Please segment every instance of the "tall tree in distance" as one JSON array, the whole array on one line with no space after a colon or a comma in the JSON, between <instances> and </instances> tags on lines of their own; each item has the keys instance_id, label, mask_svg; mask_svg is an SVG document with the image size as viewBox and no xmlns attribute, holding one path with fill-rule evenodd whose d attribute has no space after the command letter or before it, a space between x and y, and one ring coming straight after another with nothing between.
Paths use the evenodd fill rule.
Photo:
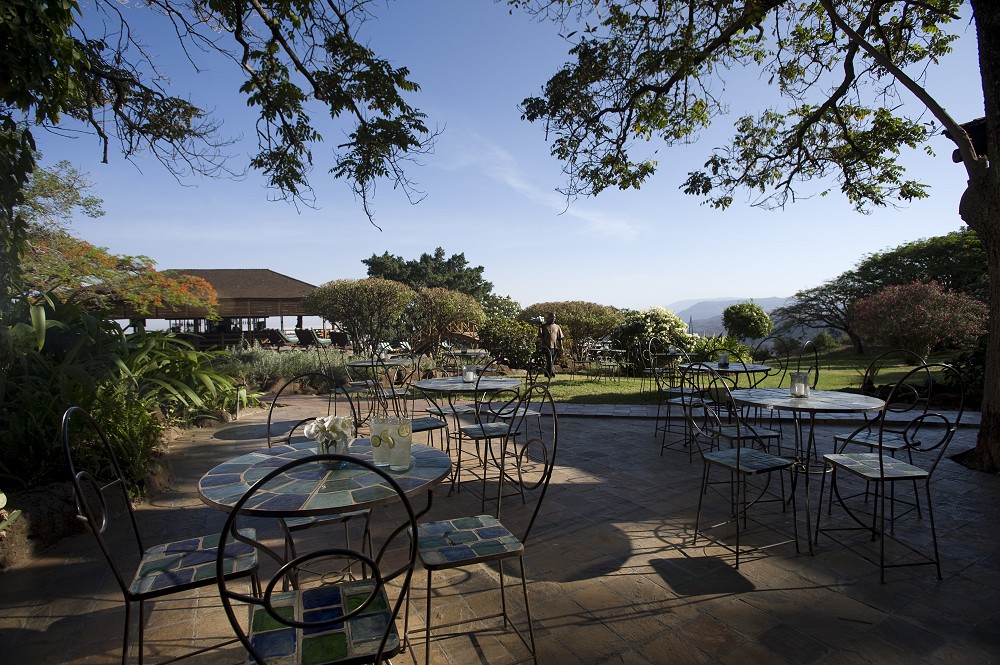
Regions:
<instances>
[{"instance_id":1,"label":"tall tree in distance","mask_svg":"<svg viewBox=\"0 0 1000 665\"><path fill-rule=\"evenodd\" d=\"M446 258L444 249L438 246L432 255L425 253L415 260L407 260L400 256L391 255L387 251L380 256L374 254L369 258L361 261L368 266L368 276L392 280L405 284L414 289L425 287L446 289L460 292L475 298L479 303L483 303L485 298L492 293L493 284L483 279L484 266L471 267L462 252Z\"/></svg>"},{"instance_id":2,"label":"tall tree in distance","mask_svg":"<svg viewBox=\"0 0 1000 665\"><path fill-rule=\"evenodd\" d=\"M989 290L987 258L979 235L967 227L948 234L907 243L890 250L875 253L865 256L854 269L859 288L869 294L890 285L937 282L944 290L961 292L987 303Z\"/></svg>"},{"instance_id":3,"label":"tall tree in distance","mask_svg":"<svg viewBox=\"0 0 1000 665\"><path fill-rule=\"evenodd\" d=\"M817 182L823 194L837 188L859 210L927 197L926 185L907 177L899 153L919 148L943 128L957 145L959 158L968 175L968 186L958 205L960 216L982 241L988 263L990 283L990 316L981 428L976 453L978 465L1000 470L1000 164L1000 3L991 0L859 0L737 0L725 4L710 0L663 0L654 4L637 0L508 0L509 4L554 18L566 32L574 59L551 77L541 95L523 100L524 118L544 122L552 154L564 162L567 195L594 195L609 187L638 188L657 170L653 156L632 154L656 138L668 145L688 142L726 110L718 75L728 71L769 84L784 102L736 119L731 143L713 151L701 169L690 172L682 188L722 210L731 205L738 191L752 193L756 205L778 207L793 202L806 182ZM978 145L922 83L922 72L950 51L965 7L971 8L978 46L986 131L984 144Z\"/></svg>"},{"instance_id":4,"label":"tall tree in distance","mask_svg":"<svg viewBox=\"0 0 1000 665\"><path fill-rule=\"evenodd\" d=\"M768 336L773 328L773 322L764 309L752 302L744 302L731 305L724 309L722 317L722 322L728 336L741 341L752 339L760 339Z\"/></svg>"}]
</instances>

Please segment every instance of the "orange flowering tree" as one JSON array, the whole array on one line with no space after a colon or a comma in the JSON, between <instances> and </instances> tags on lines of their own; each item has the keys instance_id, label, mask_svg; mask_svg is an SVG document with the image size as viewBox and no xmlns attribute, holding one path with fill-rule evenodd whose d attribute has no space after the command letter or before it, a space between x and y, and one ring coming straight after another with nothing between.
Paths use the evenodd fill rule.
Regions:
<instances>
[{"instance_id":1,"label":"orange flowering tree","mask_svg":"<svg viewBox=\"0 0 1000 665\"><path fill-rule=\"evenodd\" d=\"M68 221L77 211L91 218L103 215L100 199L86 194L91 184L67 162L61 162L50 168L40 168L32 175L24 203L18 210L28 222L25 249L21 259L20 285L10 296L34 301L40 294L53 294L65 300L74 300L89 308L104 309L113 304L123 304L140 313L148 312L152 307L174 307L193 306L207 309L210 317L216 313L218 295L204 279L188 276L167 276L155 270L153 261L145 256L117 255L71 235L68 230Z\"/></svg>"}]
</instances>

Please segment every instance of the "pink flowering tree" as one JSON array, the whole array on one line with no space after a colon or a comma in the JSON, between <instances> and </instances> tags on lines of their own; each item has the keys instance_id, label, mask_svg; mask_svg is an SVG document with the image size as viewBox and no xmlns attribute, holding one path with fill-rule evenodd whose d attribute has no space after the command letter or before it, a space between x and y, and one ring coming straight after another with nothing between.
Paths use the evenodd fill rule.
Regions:
<instances>
[{"instance_id":1,"label":"pink flowering tree","mask_svg":"<svg viewBox=\"0 0 1000 665\"><path fill-rule=\"evenodd\" d=\"M933 347L941 344L960 345L971 342L985 333L988 310L987 305L960 292L946 291L937 282L916 283L889 286L870 296L856 300L852 307L858 331L867 343L874 342L909 350L926 357Z\"/></svg>"}]
</instances>

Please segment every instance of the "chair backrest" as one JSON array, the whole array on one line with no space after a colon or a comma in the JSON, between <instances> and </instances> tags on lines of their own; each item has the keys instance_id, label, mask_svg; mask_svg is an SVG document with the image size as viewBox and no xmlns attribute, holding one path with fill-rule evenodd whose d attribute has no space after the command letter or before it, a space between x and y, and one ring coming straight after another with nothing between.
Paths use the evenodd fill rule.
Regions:
<instances>
[{"instance_id":1,"label":"chair backrest","mask_svg":"<svg viewBox=\"0 0 1000 665\"><path fill-rule=\"evenodd\" d=\"M269 328L264 331L269 343L274 346L279 348L283 346L290 345L290 343L277 329Z\"/></svg>"},{"instance_id":2,"label":"chair backrest","mask_svg":"<svg viewBox=\"0 0 1000 665\"><path fill-rule=\"evenodd\" d=\"M404 364L397 363L389 364L387 360L380 356L374 356L370 369L370 375L373 380L370 386L373 398L373 408L385 415L403 418L410 416L410 406L409 393L413 378L419 369L419 357L407 357Z\"/></svg>"},{"instance_id":3,"label":"chair backrest","mask_svg":"<svg viewBox=\"0 0 1000 665\"><path fill-rule=\"evenodd\" d=\"M805 342L799 350L795 371L800 372L808 372L811 378L810 387L814 390L818 383L820 370L818 354L818 350L815 344L811 340Z\"/></svg>"},{"instance_id":4,"label":"chair backrest","mask_svg":"<svg viewBox=\"0 0 1000 665\"><path fill-rule=\"evenodd\" d=\"M63 413L61 423L61 441L73 488L78 520L84 521L95 537L125 597L130 598L131 571L127 568L129 561L134 561L136 556L113 551L108 538L114 524L125 521L123 515L128 514L127 524L120 529L128 540L134 543L139 557L145 550L128 493L129 488L110 440L101 426L87 411L77 406L72 406Z\"/></svg>"},{"instance_id":5,"label":"chair backrest","mask_svg":"<svg viewBox=\"0 0 1000 665\"><path fill-rule=\"evenodd\" d=\"M503 496L503 484L512 482L524 497L525 503L534 502L529 519L522 533L521 542L526 542L539 513L550 483L557 455L558 443L558 421L553 399L546 383L536 383L527 387L522 393L510 424L511 436L503 454L513 465L513 471L502 475L499 495ZM512 502L518 507L521 502ZM504 464L502 468L511 468Z\"/></svg>"},{"instance_id":6,"label":"chair backrest","mask_svg":"<svg viewBox=\"0 0 1000 665\"><path fill-rule=\"evenodd\" d=\"M777 379L773 382L780 388L785 382L785 376L789 368L790 357L788 346L784 340L777 336L769 336L761 340L754 348L752 362L765 364L770 368L768 372L755 375L753 382L754 387L770 378Z\"/></svg>"},{"instance_id":7,"label":"chair backrest","mask_svg":"<svg viewBox=\"0 0 1000 665\"><path fill-rule=\"evenodd\" d=\"M336 379L331 375L321 372L307 372L295 376L284 383L275 394L268 411L266 433L267 447L272 447L275 443L282 444L291 443L294 434L298 428L320 416L338 415L338 398L346 401L347 411L344 415L349 415L353 418L356 429L359 424L359 414L349 391L339 389ZM307 389L311 393L324 396L326 400L326 413L319 413L299 421L285 421L280 424L275 420L276 410L282 406L279 401L283 394L290 393L292 389L302 390Z\"/></svg>"},{"instance_id":8,"label":"chair backrest","mask_svg":"<svg viewBox=\"0 0 1000 665\"><path fill-rule=\"evenodd\" d=\"M336 346L342 350L347 348L350 344L348 333L341 331L330 331L329 338L333 346Z\"/></svg>"},{"instance_id":9,"label":"chair backrest","mask_svg":"<svg viewBox=\"0 0 1000 665\"><path fill-rule=\"evenodd\" d=\"M925 459L930 459L930 464L920 464L926 471L933 471L953 438L963 416L965 391L964 382L960 374L953 366L940 363L925 363L907 372L895 385L887 397L885 409L879 414L879 444L880 462L884 464L881 456L888 454L881 444L888 436L902 435L904 449L916 453L926 454ZM902 424L898 420L899 411L891 408L895 405L905 404L912 405L906 414L907 418Z\"/></svg>"},{"instance_id":10,"label":"chair backrest","mask_svg":"<svg viewBox=\"0 0 1000 665\"><path fill-rule=\"evenodd\" d=\"M367 641L375 654L374 662L382 662L383 654L398 651L401 641L394 625L409 588L417 556L417 520L405 492L392 476L368 462L349 455L315 455L291 461L269 472L248 489L230 511L220 535L220 545L240 540L252 546L260 559L268 559L274 564L264 568L274 571L269 579L262 579L260 595L247 593L245 583L235 587L220 574L218 585L223 606L237 637L256 663L266 663L268 655L260 646L282 641L296 645L300 651L308 652L311 639L316 647L333 642L353 644ZM380 490L387 498L380 505L378 525L371 530L371 549L366 552L344 543L331 542L330 536L299 541L294 558L286 560L282 546L247 537L246 527L254 526L259 534L274 533L279 527L265 528L269 515L253 508L264 493L296 477L329 474L331 481L357 470L380 477ZM319 509L286 515L277 511L272 517L319 516L324 512ZM354 619L353 629L363 628L367 636L351 635L347 621ZM252 639L247 630L249 608L255 634ZM223 571L226 560L220 555L216 561L216 571ZM383 593L390 584L395 600Z\"/></svg>"},{"instance_id":11,"label":"chair backrest","mask_svg":"<svg viewBox=\"0 0 1000 665\"><path fill-rule=\"evenodd\" d=\"M702 454L717 447L722 437L741 442L736 448L738 462L741 449L746 446L755 446L760 449L766 449L766 445L753 427L741 418L739 409L729 407L733 402L730 380L704 363L694 363L684 368L682 384L686 389L681 394L684 416L689 428L688 435ZM725 422L719 412L723 410L727 410Z\"/></svg>"},{"instance_id":12,"label":"chair backrest","mask_svg":"<svg viewBox=\"0 0 1000 665\"><path fill-rule=\"evenodd\" d=\"M904 349L890 349L876 356L867 366L861 381L861 390L863 394L875 396L885 399L892 387L899 380L886 381L887 375L892 376L898 372L906 372L907 368L916 367L926 364L926 360L915 352Z\"/></svg>"},{"instance_id":13,"label":"chair backrest","mask_svg":"<svg viewBox=\"0 0 1000 665\"><path fill-rule=\"evenodd\" d=\"M483 382L492 376L492 370L496 364L496 360L490 360L480 371L477 377L474 398L475 417L477 424L482 425L495 422L504 414L511 413L516 406L522 394L516 389L488 389L483 386Z\"/></svg>"}]
</instances>

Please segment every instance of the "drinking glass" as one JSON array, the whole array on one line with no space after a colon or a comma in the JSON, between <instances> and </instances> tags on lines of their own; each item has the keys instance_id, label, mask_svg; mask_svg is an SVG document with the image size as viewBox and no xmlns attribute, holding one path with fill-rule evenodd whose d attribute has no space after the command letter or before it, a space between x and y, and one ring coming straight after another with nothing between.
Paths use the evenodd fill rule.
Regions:
<instances>
[{"instance_id":1,"label":"drinking glass","mask_svg":"<svg viewBox=\"0 0 1000 665\"><path fill-rule=\"evenodd\" d=\"M391 450L389 444L392 438L390 418L386 417L372 417L371 425L372 459L374 465L378 467L387 467L390 463L390 454Z\"/></svg>"},{"instance_id":2,"label":"drinking glass","mask_svg":"<svg viewBox=\"0 0 1000 665\"><path fill-rule=\"evenodd\" d=\"M393 418L395 430L392 437L394 445L390 448L389 463L389 470L395 472L405 472L410 468L411 462L410 458L412 441L412 420L409 418Z\"/></svg>"}]
</instances>

